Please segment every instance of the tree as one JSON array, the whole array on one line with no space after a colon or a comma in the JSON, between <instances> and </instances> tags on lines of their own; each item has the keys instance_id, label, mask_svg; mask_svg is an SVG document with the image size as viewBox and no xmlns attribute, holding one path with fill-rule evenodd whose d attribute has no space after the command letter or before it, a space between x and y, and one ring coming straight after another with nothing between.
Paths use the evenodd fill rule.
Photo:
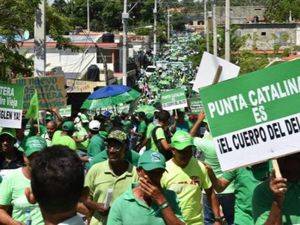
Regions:
<instances>
[{"instance_id":1,"label":"tree","mask_svg":"<svg viewBox=\"0 0 300 225\"><path fill-rule=\"evenodd\" d=\"M0 44L0 54L1 58L0 65L0 80L6 80L18 76L31 76L33 72L33 63L32 59L28 59L18 51L19 47L22 43L17 41L16 38L20 39L24 30L28 30L32 36L34 28L35 12L40 0L0 0L0 9L1 13L0 28L0 32L5 41ZM70 47L68 40L62 37L62 34L70 30L69 21L67 18L61 15L53 8L47 5L46 8L46 33L52 35L53 38L58 41L57 47L65 48Z\"/></svg>"},{"instance_id":2,"label":"tree","mask_svg":"<svg viewBox=\"0 0 300 225\"><path fill-rule=\"evenodd\" d=\"M292 17L296 20L300 19L300 0L283 0L277 1L279 0L266 0L265 4L267 9L266 10L265 15L266 19L270 22L286 22L288 21L290 12L292 13Z\"/></svg>"}]
</instances>

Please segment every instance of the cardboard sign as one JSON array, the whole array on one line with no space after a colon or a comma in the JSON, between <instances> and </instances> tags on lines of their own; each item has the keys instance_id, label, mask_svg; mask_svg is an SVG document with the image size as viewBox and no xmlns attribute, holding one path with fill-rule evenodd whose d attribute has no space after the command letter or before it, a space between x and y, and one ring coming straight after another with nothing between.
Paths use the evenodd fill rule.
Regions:
<instances>
[{"instance_id":1,"label":"cardboard sign","mask_svg":"<svg viewBox=\"0 0 300 225\"><path fill-rule=\"evenodd\" d=\"M0 82L0 126L2 127L15 128L21 128L22 117L23 103L24 87L20 85L9 84Z\"/></svg>"},{"instance_id":2,"label":"cardboard sign","mask_svg":"<svg viewBox=\"0 0 300 225\"><path fill-rule=\"evenodd\" d=\"M162 107L165 110L171 110L183 108L187 107L187 101L184 89L178 88L176 89L175 89L162 93L161 99Z\"/></svg>"},{"instance_id":3,"label":"cardboard sign","mask_svg":"<svg viewBox=\"0 0 300 225\"><path fill-rule=\"evenodd\" d=\"M285 63L258 71L224 82L200 89L201 99L204 104L206 115L212 135L213 135L218 157L223 171L258 163L273 158L275 158L300 151L300 60Z\"/></svg>"},{"instance_id":4,"label":"cardboard sign","mask_svg":"<svg viewBox=\"0 0 300 225\"><path fill-rule=\"evenodd\" d=\"M71 117L71 113L72 113L71 109L71 105L67 105L67 107L59 109L59 114L63 117Z\"/></svg>"},{"instance_id":5,"label":"cardboard sign","mask_svg":"<svg viewBox=\"0 0 300 225\"><path fill-rule=\"evenodd\" d=\"M199 114L200 112L204 112L204 108L203 104L200 99L201 98L192 98L190 99L189 100L189 106L191 110L191 112L195 114Z\"/></svg>"},{"instance_id":6,"label":"cardboard sign","mask_svg":"<svg viewBox=\"0 0 300 225\"><path fill-rule=\"evenodd\" d=\"M66 106L66 99L65 80L63 76L53 76L49 77L37 77L27 78L15 79L11 81L17 84L24 85L25 88L24 93L24 110L28 109L30 101L34 93L35 88L37 90L39 98L39 109L49 109L53 107L61 108Z\"/></svg>"},{"instance_id":7,"label":"cardboard sign","mask_svg":"<svg viewBox=\"0 0 300 225\"><path fill-rule=\"evenodd\" d=\"M220 75L219 82L234 78L238 76L240 69L241 68L221 58L215 56L207 52L204 52L201 61L196 77L193 87L193 91L199 92L199 88L207 86L213 84L215 76L218 70L219 65L220 66L222 67L222 71Z\"/></svg>"}]
</instances>

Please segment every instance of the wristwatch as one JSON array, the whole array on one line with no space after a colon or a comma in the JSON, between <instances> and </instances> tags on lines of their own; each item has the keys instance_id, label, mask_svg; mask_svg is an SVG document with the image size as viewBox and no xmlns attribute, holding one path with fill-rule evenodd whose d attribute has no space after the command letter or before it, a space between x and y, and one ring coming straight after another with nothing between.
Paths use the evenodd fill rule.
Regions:
<instances>
[{"instance_id":1,"label":"wristwatch","mask_svg":"<svg viewBox=\"0 0 300 225\"><path fill-rule=\"evenodd\" d=\"M221 216L215 216L214 221L217 222L221 222L223 224L225 221L225 217L223 216L219 217Z\"/></svg>"},{"instance_id":2,"label":"wristwatch","mask_svg":"<svg viewBox=\"0 0 300 225\"><path fill-rule=\"evenodd\" d=\"M169 205L167 201L163 203L159 206L159 209L162 210L168 207Z\"/></svg>"}]
</instances>

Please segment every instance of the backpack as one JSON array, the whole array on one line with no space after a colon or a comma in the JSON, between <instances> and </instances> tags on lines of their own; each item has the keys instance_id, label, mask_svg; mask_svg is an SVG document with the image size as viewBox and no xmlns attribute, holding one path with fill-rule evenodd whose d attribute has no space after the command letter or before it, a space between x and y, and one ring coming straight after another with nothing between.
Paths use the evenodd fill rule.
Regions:
<instances>
[{"instance_id":1,"label":"backpack","mask_svg":"<svg viewBox=\"0 0 300 225\"><path fill-rule=\"evenodd\" d=\"M165 157L166 161L167 161L173 157L173 155L171 151L168 151L164 150L164 149L161 143L157 138L156 136L156 132L158 128L161 128L161 126L157 126L152 130L152 134L151 135L155 144L158 149L159 152ZM170 143L171 139L170 135L164 131L164 134L168 143Z\"/></svg>"}]
</instances>

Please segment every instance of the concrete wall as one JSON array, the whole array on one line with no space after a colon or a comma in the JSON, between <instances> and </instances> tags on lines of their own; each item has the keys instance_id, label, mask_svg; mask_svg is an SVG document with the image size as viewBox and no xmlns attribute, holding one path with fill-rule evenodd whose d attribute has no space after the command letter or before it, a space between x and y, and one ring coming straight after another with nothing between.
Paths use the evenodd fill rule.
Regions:
<instances>
[{"instance_id":1,"label":"concrete wall","mask_svg":"<svg viewBox=\"0 0 300 225\"><path fill-rule=\"evenodd\" d=\"M296 24L249 24L245 25L241 25L241 28L236 31L239 36L244 36L244 35L248 36L244 49L251 50L273 50L274 46L278 44L281 48L293 47L298 44L299 46L300 32L299 30L297 33L297 29Z\"/></svg>"}]
</instances>

